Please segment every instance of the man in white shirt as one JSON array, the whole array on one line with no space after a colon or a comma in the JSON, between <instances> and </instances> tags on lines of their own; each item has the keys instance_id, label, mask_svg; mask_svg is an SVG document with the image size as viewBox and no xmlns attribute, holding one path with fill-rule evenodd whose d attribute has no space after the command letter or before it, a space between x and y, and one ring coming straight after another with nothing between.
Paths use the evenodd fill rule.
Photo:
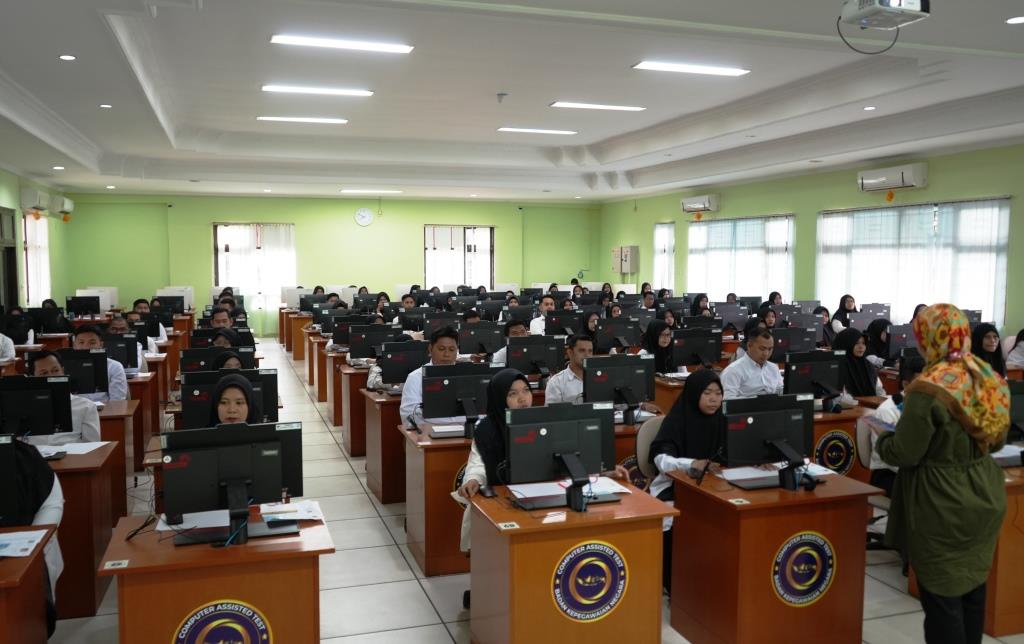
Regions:
<instances>
[{"instance_id":1,"label":"man in white shirt","mask_svg":"<svg viewBox=\"0 0 1024 644\"><path fill-rule=\"evenodd\" d=\"M215 329L220 328L232 328L234 321L231 316L229 309L219 304L219 308L212 309L210 326Z\"/></svg>"},{"instance_id":2,"label":"man in white shirt","mask_svg":"<svg viewBox=\"0 0 1024 644\"><path fill-rule=\"evenodd\" d=\"M156 342L165 342L168 338L166 330L162 324L157 323L157 330L158 336L154 338L150 338L147 347L151 353L158 353ZM140 319L144 316L148 316L151 312L149 300L141 298L134 301L132 312L140 315Z\"/></svg>"},{"instance_id":3,"label":"man in white shirt","mask_svg":"<svg viewBox=\"0 0 1024 644\"><path fill-rule=\"evenodd\" d=\"M588 336L577 334L572 336L567 340L566 351L568 359L568 366L560 372L549 378L545 391L545 404L564 403L583 403L583 369L584 361L593 355L593 340Z\"/></svg>"},{"instance_id":4,"label":"man in white shirt","mask_svg":"<svg viewBox=\"0 0 1024 644\"><path fill-rule=\"evenodd\" d=\"M0 360L8 360L15 359L16 355L15 346L13 340L6 335L0 333Z\"/></svg>"},{"instance_id":5,"label":"man in white shirt","mask_svg":"<svg viewBox=\"0 0 1024 644\"><path fill-rule=\"evenodd\" d=\"M119 315L115 315L108 324L107 331L109 335L127 335L130 331L127 320ZM143 356L142 342L144 338L141 339L136 336L136 348L138 371L143 373L148 372L148 366Z\"/></svg>"},{"instance_id":6,"label":"man in white shirt","mask_svg":"<svg viewBox=\"0 0 1024 644\"><path fill-rule=\"evenodd\" d=\"M116 361L106 357L108 378L107 391L81 395L82 397L93 401L122 400L128 400L128 388L126 375L123 366ZM82 326L75 330L73 349L78 350L104 349L100 330L93 326Z\"/></svg>"},{"instance_id":7,"label":"man in white shirt","mask_svg":"<svg viewBox=\"0 0 1024 644\"><path fill-rule=\"evenodd\" d=\"M774 346L774 339L771 333L764 328L751 333L747 340L747 354L730 365L720 374L726 400L741 398L750 398L762 395L782 394L784 387L784 381L776 364L769 362Z\"/></svg>"},{"instance_id":8,"label":"man in white shirt","mask_svg":"<svg viewBox=\"0 0 1024 644\"><path fill-rule=\"evenodd\" d=\"M416 308L416 300L412 294L407 293L402 295L401 300L402 311L410 311ZM400 322L400 315L396 315L392 321L392 325L398 325Z\"/></svg>"},{"instance_id":9,"label":"man in white shirt","mask_svg":"<svg viewBox=\"0 0 1024 644\"><path fill-rule=\"evenodd\" d=\"M400 407L400 417L403 424L419 423L426 422L433 424L463 424L466 420L464 416L440 418L424 418L422 413L423 393L423 366L409 374L404 385ZM429 351L430 361L424 366L443 365L455 365L457 360L459 335L457 331L451 326L436 330L431 337L429 344Z\"/></svg>"},{"instance_id":10,"label":"man in white shirt","mask_svg":"<svg viewBox=\"0 0 1024 644\"><path fill-rule=\"evenodd\" d=\"M492 355L491 364L494 366L506 366L507 362L508 337L525 337L530 335L525 322L517 319L511 319L505 325L503 331L506 338L506 346L500 349Z\"/></svg>"},{"instance_id":11,"label":"man in white shirt","mask_svg":"<svg viewBox=\"0 0 1024 644\"><path fill-rule=\"evenodd\" d=\"M547 313L555 310L556 306L556 301L554 297L550 295L544 295L541 299L538 308L540 316L530 321L530 335L545 335L545 321Z\"/></svg>"},{"instance_id":12,"label":"man in white shirt","mask_svg":"<svg viewBox=\"0 0 1024 644\"><path fill-rule=\"evenodd\" d=\"M101 440L100 433L100 424L96 405L91 401L79 396L71 395L71 413L72 427L70 432L62 432L57 434L29 437L29 442L36 444L58 445L73 442L97 442ZM37 377L57 377L65 375L62 362L58 354L50 351L43 351L33 355L27 370L31 375Z\"/></svg>"}]
</instances>

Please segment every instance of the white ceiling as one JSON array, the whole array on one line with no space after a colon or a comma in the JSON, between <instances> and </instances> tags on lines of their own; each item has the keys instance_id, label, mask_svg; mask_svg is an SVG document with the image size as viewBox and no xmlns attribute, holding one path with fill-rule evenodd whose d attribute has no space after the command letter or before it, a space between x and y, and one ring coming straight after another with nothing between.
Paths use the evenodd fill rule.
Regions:
<instances>
[{"instance_id":1,"label":"white ceiling","mask_svg":"<svg viewBox=\"0 0 1024 644\"><path fill-rule=\"evenodd\" d=\"M1024 27L1004 24L1024 11L1019 1L932 2L933 16L902 31L898 44L884 56L862 56L844 47L834 29L841 0L722 0L684 3L674 0L520 0L516 3L475 0L31 0L4 7L0 43L0 165L65 191L96 191L111 183L124 192L338 196L340 187L402 190L402 197L520 199L603 199L882 160L886 158L1024 140ZM405 43L416 46L408 56L271 45L274 32ZM643 59L744 67L751 74L730 78L635 71L630 66ZM259 89L267 83L372 89L372 98L266 94ZM554 100L646 106L645 112L604 112L550 108ZM347 126L257 122L258 115L343 117ZM577 130L576 137L497 133L500 126ZM847 32L861 48L879 48L891 34ZM73 63L57 60L63 52L79 56Z\"/></svg>"}]
</instances>

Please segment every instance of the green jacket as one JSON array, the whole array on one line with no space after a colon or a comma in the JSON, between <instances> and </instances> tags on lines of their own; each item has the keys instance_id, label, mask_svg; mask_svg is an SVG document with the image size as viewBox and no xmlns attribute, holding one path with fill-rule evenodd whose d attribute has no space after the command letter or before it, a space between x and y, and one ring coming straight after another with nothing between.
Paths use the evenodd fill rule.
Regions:
<instances>
[{"instance_id":1,"label":"green jacket","mask_svg":"<svg viewBox=\"0 0 1024 644\"><path fill-rule=\"evenodd\" d=\"M1005 476L994 460L980 449L942 403L927 393L913 391L906 396L903 412L895 432L881 436L875 447L884 461L900 468L892 500L886 536L886 543L905 552L922 586L933 594L951 597L963 595L986 581L992 564L996 543L1006 509Z\"/></svg>"}]
</instances>

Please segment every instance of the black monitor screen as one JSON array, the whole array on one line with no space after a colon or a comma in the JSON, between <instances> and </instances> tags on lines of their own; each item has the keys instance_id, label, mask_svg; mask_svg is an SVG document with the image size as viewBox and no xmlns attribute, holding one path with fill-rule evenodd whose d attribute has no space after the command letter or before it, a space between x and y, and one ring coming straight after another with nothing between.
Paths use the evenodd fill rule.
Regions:
<instances>
[{"instance_id":1,"label":"black monitor screen","mask_svg":"<svg viewBox=\"0 0 1024 644\"><path fill-rule=\"evenodd\" d=\"M790 327L814 330L815 340L818 344L824 342L824 323L822 318L818 315L801 313L799 314L791 315L788 319Z\"/></svg>"},{"instance_id":2,"label":"black monitor screen","mask_svg":"<svg viewBox=\"0 0 1024 644\"><path fill-rule=\"evenodd\" d=\"M22 436L31 435L46 435L73 431L70 404L70 381L66 376L43 378L14 376L0 378L0 433Z\"/></svg>"},{"instance_id":3,"label":"black monitor screen","mask_svg":"<svg viewBox=\"0 0 1024 644\"><path fill-rule=\"evenodd\" d=\"M360 326L371 325L375 318L370 315L348 315L334 317L332 336L332 341L334 345L347 346L350 341L350 331L352 326Z\"/></svg>"},{"instance_id":4,"label":"black monitor screen","mask_svg":"<svg viewBox=\"0 0 1024 644\"><path fill-rule=\"evenodd\" d=\"M309 294L307 295L301 295L299 301L299 309L303 312L312 312L314 309L313 305L319 303L323 303L327 301L328 296L325 294L316 294L318 295Z\"/></svg>"},{"instance_id":5,"label":"black monitor screen","mask_svg":"<svg viewBox=\"0 0 1024 644\"><path fill-rule=\"evenodd\" d=\"M476 323L461 325L459 332L459 352L463 354L492 354L500 350L506 343L503 331L503 325L496 322L481 321Z\"/></svg>"},{"instance_id":6,"label":"black monitor screen","mask_svg":"<svg viewBox=\"0 0 1024 644\"><path fill-rule=\"evenodd\" d=\"M638 321L623 317L598 320L594 336L594 352L598 354L608 354L612 348L621 349L638 346L641 341L642 331Z\"/></svg>"},{"instance_id":7,"label":"black monitor screen","mask_svg":"<svg viewBox=\"0 0 1024 644\"><path fill-rule=\"evenodd\" d=\"M727 427L724 455L724 464L729 467L758 465L776 462L783 458L781 453L767 442L782 439L800 454L807 454L809 446L805 444L803 428L804 420L804 412L799 409L747 412L726 415Z\"/></svg>"},{"instance_id":8,"label":"black monitor screen","mask_svg":"<svg viewBox=\"0 0 1024 644\"><path fill-rule=\"evenodd\" d=\"M889 332L889 344L890 352L889 359L894 359L900 356L901 352L905 349L910 348L917 348L917 341L911 324L891 326Z\"/></svg>"},{"instance_id":9,"label":"black monitor screen","mask_svg":"<svg viewBox=\"0 0 1024 644\"><path fill-rule=\"evenodd\" d=\"M69 313L77 316L96 315L100 314L100 298L97 296L75 296L66 298L66 309Z\"/></svg>"},{"instance_id":10,"label":"black monitor screen","mask_svg":"<svg viewBox=\"0 0 1024 644\"><path fill-rule=\"evenodd\" d=\"M415 341L413 342L405 342L385 343L377 363L381 370L381 380L387 384L401 384L405 382L408 375L429 361L429 350L428 343Z\"/></svg>"},{"instance_id":11,"label":"black monitor screen","mask_svg":"<svg viewBox=\"0 0 1024 644\"><path fill-rule=\"evenodd\" d=\"M206 348L194 349L186 349L181 351L180 368L181 372L210 371L214 362L220 354L230 351L238 354L241 359L242 369L252 369L256 367L255 360L255 351L253 347L241 347L227 348L210 346Z\"/></svg>"},{"instance_id":12,"label":"black monitor screen","mask_svg":"<svg viewBox=\"0 0 1024 644\"><path fill-rule=\"evenodd\" d=\"M705 316L702 315L698 316L687 316L682 319L682 328L687 329L694 328L723 329L723 319L720 317Z\"/></svg>"},{"instance_id":13,"label":"black monitor screen","mask_svg":"<svg viewBox=\"0 0 1024 644\"><path fill-rule=\"evenodd\" d=\"M614 412L610 405L587 405L558 404L549 406L512 410L508 411L508 430L506 444L508 484L516 484L556 480L568 476L557 456L563 454L577 454L588 474L597 474L615 468Z\"/></svg>"},{"instance_id":14,"label":"black monitor screen","mask_svg":"<svg viewBox=\"0 0 1024 644\"><path fill-rule=\"evenodd\" d=\"M403 331L384 325L350 326L349 337L349 357L354 359L367 358L375 358L380 347L387 342L394 342Z\"/></svg>"},{"instance_id":15,"label":"black monitor screen","mask_svg":"<svg viewBox=\"0 0 1024 644\"><path fill-rule=\"evenodd\" d=\"M799 437L794 436L787 440L795 450L806 456L810 456L814 443L814 396L806 394L796 395L767 395L744 399L733 399L724 401L722 409L727 418L734 417L737 427L740 420L753 413L772 412L789 412L800 411L802 426ZM776 453L765 462L782 461L780 454ZM736 458L735 465L750 465L753 463L743 462L743 458ZM727 455L726 464L732 464ZM758 449L757 445L749 449ZM730 430L727 435L734 433Z\"/></svg>"},{"instance_id":16,"label":"black monitor screen","mask_svg":"<svg viewBox=\"0 0 1024 644\"><path fill-rule=\"evenodd\" d=\"M109 335L105 335L103 340L105 349L109 357L118 362L126 369L137 369L141 366L138 364L139 360L138 342L136 334L130 333L131 334Z\"/></svg>"},{"instance_id":17,"label":"black monitor screen","mask_svg":"<svg viewBox=\"0 0 1024 644\"><path fill-rule=\"evenodd\" d=\"M454 417L461 416L480 416L486 414L487 386L490 380L501 368L488 365L469 363L460 363L455 365L429 365L424 367L422 411L424 418Z\"/></svg>"},{"instance_id":18,"label":"black monitor screen","mask_svg":"<svg viewBox=\"0 0 1024 644\"><path fill-rule=\"evenodd\" d=\"M551 311L545 314L545 335L572 335L580 332L583 327L583 313L560 311Z\"/></svg>"},{"instance_id":19,"label":"black monitor screen","mask_svg":"<svg viewBox=\"0 0 1024 644\"><path fill-rule=\"evenodd\" d=\"M787 353L803 353L812 351L816 348L817 342L814 329L781 328L772 330L774 341L774 349L769 361L775 363L781 363L785 361Z\"/></svg>"},{"instance_id":20,"label":"black monitor screen","mask_svg":"<svg viewBox=\"0 0 1024 644\"><path fill-rule=\"evenodd\" d=\"M104 393L108 391L107 355L105 349L78 350L70 349L60 349L59 353L63 364L65 374L70 378L71 388L71 393L78 394L85 394Z\"/></svg>"},{"instance_id":21,"label":"black monitor screen","mask_svg":"<svg viewBox=\"0 0 1024 644\"><path fill-rule=\"evenodd\" d=\"M717 364L722 359L722 331L718 329L681 329L673 332L673 355L672 364L676 367L699 365L710 367Z\"/></svg>"},{"instance_id":22,"label":"black monitor screen","mask_svg":"<svg viewBox=\"0 0 1024 644\"><path fill-rule=\"evenodd\" d=\"M185 308L185 296L167 296L153 296L153 299L159 300L161 311L168 311L171 315L176 314L184 314Z\"/></svg>"},{"instance_id":23,"label":"black monitor screen","mask_svg":"<svg viewBox=\"0 0 1024 644\"><path fill-rule=\"evenodd\" d=\"M556 373L562 370L565 364L565 340L559 336L537 336L509 337L506 355L506 364L508 368L515 369L527 375L537 374L548 375Z\"/></svg>"},{"instance_id":24,"label":"black monitor screen","mask_svg":"<svg viewBox=\"0 0 1024 644\"><path fill-rule=\"evenodd\" d=\"M739 303L747 307L748 312L752 315L756 314L758 311L762 302L762 298L759 296L741 296L737 299Z\"/></svg>"},{"instance_id":25,"label":"black monitor screen","mask_svg":"<svg viewBox=\"0 0 1024 644\"><path fill-rule=\"evenodd\" d=\"M655 368L653 356L614 355L610 356L587 358L584 362L584 402L609 402L634 406L641 402L653 400L655 392Z\"/></svg>"},{"instance_id":26,"label":"black monitor screen","mask_svg":"<svg viewBox=\"0 0 1024 644\"><path fill-rule=\"evenodd\" d=\"M841 394L842 384L840 378L840 361L843 357L832 352L822 351L813 351L801 353L791 353L786 356L786 364L784 378L786 394L812 394L817 398L832 397Z\"/></svg>"},{"instance_id":27,"label":"black monitor screen","mask_svg":"<svg viewBox=\"0 0 1024 644\"><path fill-rule=\"evenodd\" d=\"M429 313L425 315L423 329L425 339L429 340L434 333L439 330L448 327L458 328L461 318L459 314L454 312L437 312L435 313Z\"/></svg>"},{"instance_id":28,"label":"black monitor screen","mask_svg":"<svg viewBox=\"0 0 1024 644\"><path fill-rule=\"evenodd\" d=\"M1010 391L1010 413L1011 423L1019 428L1024 429L1024 381L1010 380L1008 383Z\"/></svg>"}]
</instances>

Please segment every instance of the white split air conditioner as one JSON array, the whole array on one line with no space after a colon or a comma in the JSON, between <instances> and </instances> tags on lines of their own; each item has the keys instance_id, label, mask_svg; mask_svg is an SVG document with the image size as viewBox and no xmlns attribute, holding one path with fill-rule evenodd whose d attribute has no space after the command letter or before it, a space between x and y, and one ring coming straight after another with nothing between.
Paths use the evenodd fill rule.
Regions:
<instances>
[{"instance_id":1,"label":"white split air conditioner","mask_svg":"<svg viewBox=\"0 0 1024 644\"><path fill-rule=\"evenodd\" d=\"M918 188L927 186L927 166L924 162L907 165L859 172L857 180L859 189L864 192L880 191L907 188Z\"/></svg>"},{"instance_id":2,"label":"white split air conditioner","mask_svg":"<svg viewBox=\"0 0 1024 644\"><path fill-rule=\"evenodd\" d=\"M47 210L50 204L50 198L48 194L39 190L32 188L23 188L21 191L21 208L24 210L36 210L43 211Z\"/></svg>"},{"instance_id":3,"label":"white split air conditioner","mask_svg":"<svg viewBox=\"0 0 1024 644\"><path fill-rule=\"evenodd\" d=\"M927 18L930 14L930 0L844 0L841 11L841 18L844 23L858 26L864 29L872 29L891 30L900 28Z\"/></svg>"},{"instance_id":4,"label":"white split air conditioner","mask_svg":"<svg viewBox=\"0 0 1024 644\"><path fill-rule=\"evenodd\" d=\"M681 207L684 212L716 212L719 207L719 195L714 194L703 195L685 198L681 200Z\"/></svg>"},{"instance_id":5,"label":"white split air conditioner","mask_svg":"<svg viewBox=\"0 0 1024 644\"><path fill-rule=\"evenodd\" d=\"M49 210L53 213L66 214L71 214L74 209L74 202L70 199L60 196L54 196L50 202Z\"/></svg>"}]
</instances>

